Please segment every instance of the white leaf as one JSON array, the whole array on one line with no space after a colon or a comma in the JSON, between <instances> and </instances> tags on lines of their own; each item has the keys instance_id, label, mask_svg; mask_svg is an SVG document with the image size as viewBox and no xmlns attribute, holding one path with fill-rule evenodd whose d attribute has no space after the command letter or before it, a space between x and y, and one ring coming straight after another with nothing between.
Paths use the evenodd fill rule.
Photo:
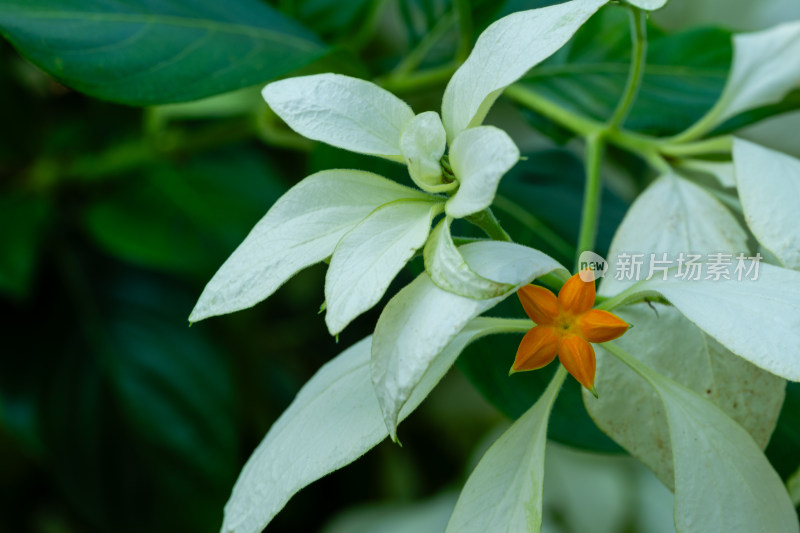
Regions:
<instances>
[{"instance_id":1,"label":"white leaf","mask_svg":"<svg viewBox=\"0 0 800 533\"><path fill-rule=\"evenodd\" d=\"M784 399L786 382L733 354L699 329L673 307L657 304L648 305L642 303L614 310L616 314L634 327L615 342L649 368L679 383L712 402L748 431L760 448L765 448L775 427ZM674 488L672 456L665 410L655 391L627 366L598 346L595 384L599 397L584 393L583 398L589 414L601 429L646 465L670 488Z\"/></svg>"},{"instance_id":2,"label":"white leaf","mask_svg":"<svg viewBox=\"0 0 800 533\"><path fill-rule=\"evenodd\" d=\"M388 158L403 163L400 147L400 137L403 130L414 117L413 111L406 103L387 91L368 81L337 74L326 73L285 79L268 84L262 91L262 95L274 112L299 134L346 150Z\"/></svg>"},{"instance_id":3,"label":"white leaf","mask_svg":"<svg viewBox=\"0 0 800 533\"><path fill-rule=\"evenodd\" d=\"M376 325L373 345L372 376L379 402L392 437L396 436L398 414L421 378L447 344L475 317L494 306L513 292L492 299L474 300L442 290L433 283L427 273L423 273L391 299L384 309ZM470 268L481 276L518 287L528 283L533 279L557 269L564 269L555 260L536 250L515 244L495 241L483 241L464 245L459 249Z\"/></svg>"},{"instance_id":4,"label":"white leaf","mask_svg":"<svg viewBox=\"0 0 800 533\"><path fill-rule=\"evenodd\" d=\"M750 435L716 406L680 385L652 371L647 371L648 380L657 391L664 404L669 426L674 465L675 489L675 525L679 533L706 533L714 531L737 533L796 533L800 530L796 514L782 481Z\"/></svg>"},{"instance_id":5,"label":"white leaf","mask_svg":"<svg viewBox=\"0 0 800 533\"><path fill-rule=\"evenodd\" d=\"M353 319L377 303L397 274L427 239L433 218L443 210L443 202L433 199L427 200L404 199L386 204L377 209L346 234L337 245L332 257L325 281L326 313L325 320L331 334L335 335L342 331Z\"/></svg>"},{"instance_id":6,"label":"white leaf","mask_svg":"<svg viewBox=\"0 0 800 533\"><path fill-rule=\"evenodd\" d=\"M733 64L723 94L710 112L702 121L712 127L744 111L779 102L791 90L800 87L800 21L779 25L763 31L735 35L733 40L734 48Z\"/></svg>"},{"instance_id":7,"label":"white leaf","mask_svg":"<svg viewBox=\"0 0 800 533\"><path fill-rule=\"evenodd\" d=\"M721 186L728 188L732 188L736 187L736 182L733 162L727 162L714 161L690 159L682 162L681 167L691 170L702 172L710 175L714 177Z\"/></svg>"},{"instance_id":8,"label":"white leaf","mask_svg":"<svg viewBox=\"0 0 800 533\"><path fill-rule=\"evenodd\" d=\"M734 139L733 155L740 198L747 223L754 235L764 247L777 257L783 265L789 268L800 270L800 224L798 224L798 202L800 202L800 160L784 154L741 139Z\"/></svg>"},{"instance_id":9,"label":"white leaf","mask_svg":"<svg viewBox=\"0 0 800 533\"><path fill-rule=\"evenodd\" d=\"M440 119L437 113L430 111L416 115L403 131L400 140L400 146L412 180L421 188L428 192L442 192L454 189L458 185L454 183L444 183L442 179L442 170L441 161L446 148L446 135Z\"/></svg>"},{"instance_id":10,"label":"white leaf","mask_svg":"<svg viewBox=\"0 0 800 533\"><path fill-rule=\"evenodd\" d=\"M426 194L403 186L372 173L352 170L326 170L308 177L293 187L278 200L216 273L205 288L189 319L193 322L209 317L248 308L265 299L297 272L330 256L339 240L357 224L379 206L403 198L431 198Z\"/></svg>"},{"instance_id":11,"label":"white leaf","mask_svg":"<svg viewBox=\"0 0 800 533\"><path fill-rule=\"evenodd\" d=\"M319 533L442 533L453 510L457 497L457 493L447 491L425 500L407 503L387 502L360 504L337 515Z\"/></svg>"},{"instance_id":12,"label":"white leaf","mask_svg":"<svg viewBox=\"0 0 800 533\"><path fill-rule=\"evenodd\" d=\"M720 202L704 189L682 178L672 174L662 176L648 187L635 201L625 216L612 241L608 257L609 271L598 288L601 295L613 295L639 280L648 278L653 267L653 275L661 277L665 274L658 269L676 265L681 253L687 254L694 253L703 255L702 260L706 260L706 254L718 252L738 253L748 251L746 234L734 217ZM660 263L665 252L668 263ZM631 268L635 262L642 263L637 269Z\"/></svg>"},{"instance_id":13,"label":"white leaf","mask_svg":"<svg viewBox=\"0 0 800 533\"><path fill-rule=\"evenodd\" d=\"M357 459L388 436L370 377L371 337L357 343L323 366L302 388L293 402L274 424L247 462L239 476L226 506L222 533L260 533L295 493L309 484ZM495 330L502 323L497 319L478 318L467 326L443 351L442 355L420 381L399 416L401 420L413 412L446 373L465 346L470 342Z\"/></svg>"},{"instance_id":14,"label":"white leaf","mask_svg":"<svg viewBox=\"0 0 800 533\"><path fill-rule=\"evenodd\" d=\"M453 141L458 134L467 128L479 125L502 90L519 79L530 69L551 55L564 45L588 18L608 0L573 0L558 5L514 13L491 24L479 37L469 57L450 80L444 94L442 109L443 120L449 141Z\"/></svg>"},{"instance_id":15,"label":"white leaf","mask_svg":"<svg viewBox=\"0 0 800 533\"><path fill-rule=\"evenodd\" d=\"M542 489L544 477L544 460L548 421L552 407L560 389L565 373L561 368L537 402L512 425L488 450L470 476L462 491L445 533L499 533L540 532L542 520Z\"/></svg>"},{"instance_id":16,"label":"white leaf","mask_svg":"<svg viewBox=\"0 0 800 533\"><path fill-rule=\"evenodd\" d=\"M655 278L640 284L641 291L656 291L664 296L690 320L735 354L772 373L792 381L800 381L800 276L800 272L752 261L742 261L743 269L737 273L739 262L734 261L728 270L729 279L684 280L670 276L667 280ZM751 269L758 274L757 280L746 272Z\"/></svg>"},{"instance_id":17,"label":"white leaf","mask_svg":"<svg viewBox=\"0 0 800 533\"><path fill-rule=\"evenodd\" d=\"M627 0L628 3L642 9L651 11L656 10L661 8L666 4L668 0Z\"/></svg>"},{"instance_id":18,"label":"white leaf","mask_svg":"<svg viewBox=\"0 0 800 533\"><path fill-rule=\"evenodd\" d=\"M452 143L449 154L450 163L454 174L459 183L459 188L446 204L446 212L450 217L461 218L480 211L492 205L499 182L505 173L519 161L519 150L509 136L502 130L489 126L471 128L459 134Z\"/></svg>"},{"instance_id":19,"label":"white leaf","mask_svg":"<svg viewBox=\"0 0 800 533\"><path fill-rule=\"evenodd\" d=\"M446 217L434 229L424 249L425 268L430 277L432 282L440 288L452 293L474 299L484 299L497 297L514 289L514 284L500 283L485 278L472 271L453 242L450 232L450 218Z\"/></svg>"}]
</instances>

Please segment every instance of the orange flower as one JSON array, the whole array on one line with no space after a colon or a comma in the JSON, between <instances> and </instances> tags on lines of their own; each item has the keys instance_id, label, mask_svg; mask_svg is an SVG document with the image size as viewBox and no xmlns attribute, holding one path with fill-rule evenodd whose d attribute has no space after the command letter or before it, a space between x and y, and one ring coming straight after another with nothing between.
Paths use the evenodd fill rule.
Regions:
<instances>
[{"instance_id":1,"label":"orange flower","mask_svg":"<svg viewBox=\"0 0 800 533\"><path fill-rule=\"evenodd\" d=\"M618 338L628 330L629 324L610 312L592 309L596 297L594 281L586 282L581 279L579 274L575 274L564 284L557 297L550 291L540 286L528 285L518 290L517 294L527 314L537 325L527 332L520 344L510 373L538 369L547 365L558 355L560 361L569 373L596 396L594 385L596 363L594 350L590 343L606 342Z\"/></svg>"}]
</instances>

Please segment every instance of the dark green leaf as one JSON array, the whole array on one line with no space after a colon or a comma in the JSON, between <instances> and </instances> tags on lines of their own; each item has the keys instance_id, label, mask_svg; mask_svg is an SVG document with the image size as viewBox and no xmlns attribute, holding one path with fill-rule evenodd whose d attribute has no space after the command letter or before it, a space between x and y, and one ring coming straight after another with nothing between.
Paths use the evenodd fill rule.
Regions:
<instances>
[{"instance_id":1,"label":"dark green leaf","mask_svg":"<svg viewBox=\"0 0 800 533\"><path fill-rule=\"evenodd\" d=\"M166 163L147 169L141 181L135 179L118 190L92 204L85 213L85 225L90 234L103 246L115 255L137 264L173 272L189 273L203 280L207 279L242 240L285 189L268 160L255 149L240 148L220 150L192 158L184 162Z\"/></svg>"},{"instance_id":2,"label":"dark green leaf","mask_svg":"<svg viewBox=\"0 0 800 533\"><path fill-rule=\"evenodd\" d=\"M308 64L326 53L325 45L310 32L259 0L233 0L222 2L211 0L6 0L0 6L0 32L34 63L69 86L96 97L134 105L143 105L192 100L264 82Z\"/></svg>"},{"instance_id":3,"label":"dark green leaf","mask_svg":"<svg viewBox=\"0 0 800 533\"><path fill-rule=\"evenodd\" d=\"M719 29L695 29L667 36L650 24L647 63L639 95L625 124L630 129L656 135L676 134L691 125L714 105L724 86L731 60L732 48L730 32ZM580 29L573 40L547 61L532 71L522 83L557 104L599 120L605 120L611 116L624 90L630 63L630 34L627 10L611 6L602 10Z\"/></svg>"},{"instance_id":4,"label":"dark green leaf","mask_svg":"<svg viewBox=\"0 0 800 533\"><path fill-rule=\"evenodd\" d=\"M0 292L4 292L16 297L22 297L27 293L35 268L38 251L46 219L50 211L47 198L19 193L10 193L5 195L0 195Z\"/></svg>"},{"instance_id":5,"label":"dark green leaf","mask_svg":"<svg viewBox=\"0 0 800 533\"><path fill-rule=\"evenodd\" d=\"M766 454L772 464L784 480L794 473L800 466L800 383L788 382L786 392L786 398L780 414L777 426L766 450Z\"/></svg>"}]
</instances>

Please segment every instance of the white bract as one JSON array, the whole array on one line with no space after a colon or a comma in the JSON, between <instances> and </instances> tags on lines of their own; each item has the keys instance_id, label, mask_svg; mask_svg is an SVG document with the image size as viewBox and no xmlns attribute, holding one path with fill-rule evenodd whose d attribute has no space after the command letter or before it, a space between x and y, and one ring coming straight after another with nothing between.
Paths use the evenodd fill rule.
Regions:
<instances>
[{"instance_id":1,"label":"white bract","mask_svg":"<svg viewBox=\"0 0 800 533\"><path fill-rule=\"evenodd\" d=\"M795 510L781 479L748 433L715 405L694 392L627 356L624 361L654 388L662 401L668 422L674 469L675 491L675 529L682 533L706 533L712 531L750 532L767 533L776 532L797 533L800 529ZM610 346L608 350L618 353L616 346Z\"/></svg>"},{"instance_id":2,"label":"white bract","mask_svg":"<svg viewBox=\"0 0 800 533\"><path fill-rule=\"evenodd\" d=\"M746 234L734 217L723 204L703 188L674 174L667 174L656 180L637 198L626 214L612 241L609 253L609 272L600 284L599 293L603 295L612 295L648 276L664 277L663 268L676 263L683 253L686 260L691 253L702 254L702 261L707 259L706 254L717 252L740 253L748 250Z\"/></svg>"},{"instance_id":3,"label":"white bract","mask_svg":"<svg viewBox=\"0 0 800 533\"><path fill-rule=\"evenodd\" d=\"M778 102L792 90L800 87L800 21L787 23L762 31L735 35L733 41L733 62L724 91L714 107L696 124L679 137L688 134L702 134L721 124L739 113Z\"/></svg>"},{"instance_id":4,"label":"white bract","mask_svg":"<svg viewBox=\"0 0 800 533\"><path fill-rule=\"evenodd\" d=\"M319 175L307 178L287 193L275 205L208 284L191 316L192 321L247 308L271 295L283 283L301 269L332 256L326 280L326 323L331 334L338 334L348 323L378 302L396 274L427 240L433 218L443 211L451 218L465 218L491 206L500 179L519 159L519 150L507 134L494 127L480 125L488 110L502 90L561 47L606 0L575 0L555 6L518 13L495 22L482 34L469 58L453 77L445 92L442 108L444 123L434 111L415 114L405 102L371 82L337 74L321 74L286 79L268 84L261 93L274 112L299 134L337 147L406 164L412 180L423 192L386 184L384 179L374 176L379 185L365 185L363 202L354 175L363 183L366 173L343 171L341 184L334 179L324 180L326 189L305 183L320 181ZM457 271L464 260L451 253L439 253L438 272ZM477 287L470 293L473 298L488 298L486 288ZM458 280L450 284L468 292L470 285ZM369 192L377 186L384 193L379 197ZM442 259L455 261L452 267L443 266Z\"/></svg>"},{"instance_id":5,"label":"white bract","mask_svg":"<svg viewBox=\"0 0 800 533\"><path fill-rule=\"evenodd\" d=\"M566 372L562 369L535 404L512 425L492 446L483 457L471 475L462 491L445 533L525 532L540 533L542 521L542 493L544 477L546 435L549 416Z\"/></svg>"},{"instance_id":6,"label":"white bract","mask_svg":"<svg viewBox=\"0 0 800 533\"><path fill-rule=\"evenodd\" d=\"M762 245L779 259L783 266L800 271L800 224L798 224L798 201L800 201L800 160L741 139L734 140L733 155L736 180L745 218L750 229Z\"/></svg>"},{"instance_id":7,"label":"white bract","mask_svg":"<svg viewBox=\"0 0 800 533\"><path fill-rule=\"evenodd\" d=\"M647 305L641 303L614 311L618 316L636 327L614 342L651 369L679 383L712 402L749 432L761 449L765 448L776 424L784 399L786 382L731 353L684 317L676 308L660 304ZM665 410L655 391L627 366L598 346L596 387L599 397L583 392L583 399L589 414L601 429L646 465L670 488L674 488L672 453Z\"/></svg>"}]
</instances>

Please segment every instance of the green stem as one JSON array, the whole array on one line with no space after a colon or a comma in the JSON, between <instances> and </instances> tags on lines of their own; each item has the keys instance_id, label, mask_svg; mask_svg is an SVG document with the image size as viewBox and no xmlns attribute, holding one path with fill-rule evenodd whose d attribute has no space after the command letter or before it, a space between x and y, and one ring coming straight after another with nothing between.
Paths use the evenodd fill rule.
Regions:
<instances>
[{"instance_id":1,"label":"green stem","mask_svg":"<svg viewBox=\"0 0 800 533\"><path fill-rule=\"evenodd\" d=\"M487 208L483 210L467 217L466 220L484 231L491 239L508 242L512 242L512 240L505 230L500 225L490 208Z\"/></svg>"},{"instance_id":2,"label":"green stem","mask_svg":"<svg viewBox=\"0 0 800 533\"><path fill-rule=\"evenodd\" d=\"M644 10L629 5L630 11L631 36L633 49L631 66L623 96L608 122L609 129L617 129L625 120L637 96L643 76L647 50L646 17Z\"/></svg>"},{"instance_id":3,"label":"green stem","mask_svg":"<svg viewBox=\"0 0 800 533\"><path fill-rule=\"evenodd\" d=\"M660 151L666 155L680 157L708 154L730 154L733 144L733 136L726 135L695 142L676 144L672 139L660 145Z\"/></svg>"},{"instance_id":4,"label":"green stem","mask_svg":"<svg viewBox=\"0 0 800 533\"><path fill-rule=\"evenodd\" d=\"M656 383L652 380L652 370L647 367L642 363L626 351L615 344L611 342L601 343L602 347L638 374L652 386L658 390Z\"/></svg>"},{"instance_id":5,"label":"green stem","mask_svg":"<svg viewBox=\"0 0 800 533\"><path fill-rule=\"evenodd\" d=\"M503 94L522 105L527 107L580 135L585 136L597 133L605 129L605 125L599 122L568 110L555 104L548 99L521 85L510 85Z\"/></svg>"},{"instance_id":6,"label":"green stem","mask_svg":"<svg viewBox=\"0 0 800 533\"><path fill-rule=\"evenodd\" d=\"M495 196L494 205L499 209L505 212L516 219L523 224L554 249L558 253L566 257L571 257L575 254L575 250L572 245L560 236L527 210L506 197L499 194Z\"/></svg>"},{"instance_id":7,"label":"green stem","mask_svg":"<svg viewBox=\"0 0 800 533\"><path fill-rule=\"evenodd\" d=\"M589 135L586 140L586 177L580 229L577 244L575 261L577 270L578 258L583 251L591 251L594 247L596 239L602 188L600 169L604 152L605 142L602 135Z\"/></svg>"}]
</instances>

